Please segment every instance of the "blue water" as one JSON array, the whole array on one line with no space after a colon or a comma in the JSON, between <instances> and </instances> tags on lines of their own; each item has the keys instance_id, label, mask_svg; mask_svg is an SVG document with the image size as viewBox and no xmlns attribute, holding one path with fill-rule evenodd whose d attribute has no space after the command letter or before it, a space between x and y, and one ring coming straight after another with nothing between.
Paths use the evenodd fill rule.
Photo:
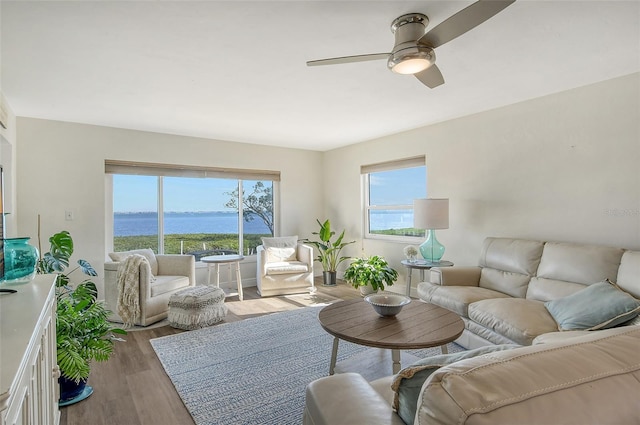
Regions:
<instances>
[{"instance_id":1,"label":"blue water","mask_svg":"<svg viewBox=\"0 0 640 425\"><path fill-rule=\"evenodd\" d=\"M213 234L232 233L238 233L238 214L231 212L195 212L193 213L166 213L164 220L165 234L182 234L205 233ZM142 213L114 213L114 236L122 236L154 235L158 234L157 214L150 212ZM243 223L244 234L270 234L271 232L261 219L256 217L253 221Z\"/></svg>"},{"instance_id":2,"label":"blue water","mask_svg":"<svg viewBox=\"0 0 640 425\"><path fill-rule=\"evenodd\" d=\"M238 214L231 212L197 212L193 213L165 213L165 234L183 234L204 233L215 234L228 233L233 234L238 232ZM155 235L158 233L157 213L144 212L146 213L114 213L114 236L122 236ZM409 228L413 226L413 213L404 211L374 211L371 215L371 231L395 228ZM243 226L245 234L270 234L270 229L257 217L249 222L244 222Z\"/></svg>"}]
</instances>

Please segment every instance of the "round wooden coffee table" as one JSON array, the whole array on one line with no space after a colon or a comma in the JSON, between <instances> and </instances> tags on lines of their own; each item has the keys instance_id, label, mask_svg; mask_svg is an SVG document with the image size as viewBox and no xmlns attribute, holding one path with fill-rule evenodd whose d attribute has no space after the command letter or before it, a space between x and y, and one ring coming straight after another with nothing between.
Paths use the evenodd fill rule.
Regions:
<instances>
[{"instance_id":1,"label":"round wooden coffee table","mask_svg":"<svg viewBox=\"0 0 640 425\"><path fill-rule=\"evenodd\" d=\"M334 336L333 346L329 370L331 376L334 372L340 339L361 345L392 350L393 368L393 374L400 372L400 350L413 349L418 349L441 346L442 352L446 354L446 344L453 341L461 335L464 329L464 324L458 315L441 307L413 299L411 303L405 306L399 314L393 317L380 317L367 302L362 299L354 299L335 303L323 308L319 314L319 321L324 330Z\"/></svg>"}]
</instances>

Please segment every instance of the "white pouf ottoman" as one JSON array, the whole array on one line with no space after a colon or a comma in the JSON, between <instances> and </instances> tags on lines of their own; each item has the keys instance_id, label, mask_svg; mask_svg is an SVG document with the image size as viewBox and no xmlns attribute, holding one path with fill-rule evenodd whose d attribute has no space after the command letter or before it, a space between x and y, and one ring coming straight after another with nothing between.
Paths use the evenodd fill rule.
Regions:
<instances>
[{"instance_id":1,"label":"white pouf ottoman","mask_svg":"<svg viewBox=\"0 0 640 425\"><path fill-rule=\"evenodd\" d=\"M182 290L170 296L169 305L168 320L171 327L187 330L199 329L205 327L221 322L226 316L228 308L224 303L225 295L223 290L217 287L202 285L197 285Z\"/></svg>"}]
</instances>

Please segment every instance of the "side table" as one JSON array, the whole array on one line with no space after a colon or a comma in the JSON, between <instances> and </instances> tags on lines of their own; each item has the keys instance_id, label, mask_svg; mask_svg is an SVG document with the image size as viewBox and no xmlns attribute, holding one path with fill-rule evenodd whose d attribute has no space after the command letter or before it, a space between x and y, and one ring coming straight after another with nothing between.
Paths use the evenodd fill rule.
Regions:
<instances>
[{"instance_id":1,"label":"side table","mask_svg":"<svg viewBox=\"0 0 640 425\"><path fill-rule=\"evenodd\" d=\"M216 273L216 287L219 288L220 276L220 264L227 264L229 271L229 282L231 282L231 265L235 262L236 268L237 294L241 302L243 299L243 294L240 269L240 262L244 259L244 255L215 255L211 256L206 256L201 258L200 261L206 263L208 268L208 277L207 284L211 285L211 264L215 265ZM228 294L232 296L236 294Z\"/></svg>"},{"instance_id":2,"label":"side table","mask_svg":"<svg viewBox=\"0 0 640 425\"><path fill-rule=\"evenodd\" d=\"M402 260L401 264L407 268L406 296L410 297L411 288L412 272L415 269L420 270L420 275L421 281L424 281L424 271L432 268L433 267L450 267L454 265L454 263L449 261L429 262L431 261L421 260L410 261L408 260Z\"/></svg>"}]
</instances>

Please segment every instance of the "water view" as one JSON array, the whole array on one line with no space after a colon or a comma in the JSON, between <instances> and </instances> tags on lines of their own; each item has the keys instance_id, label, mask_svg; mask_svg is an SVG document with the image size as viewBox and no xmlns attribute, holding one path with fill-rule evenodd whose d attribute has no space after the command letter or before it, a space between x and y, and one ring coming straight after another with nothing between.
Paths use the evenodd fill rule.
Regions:
<instances>
[{"instance_id":1,"label":"water view","mask_svg":"<svg viewBox=\"0 0 640 425\"><path fill-rule=\"evenodd\" d=\"M165 234L200 234L204 233L211 234L229 234L238 233L238 214L233 212L199 212L179 213L174 212L165 214L164 219ZM114 236L120 236L158 235L157 212L143 212L141 213L114 213ZM244 234L270 234L270 230L259 217L255 217L252 221L243 223Z\"/></svg>"}]
</instances>

